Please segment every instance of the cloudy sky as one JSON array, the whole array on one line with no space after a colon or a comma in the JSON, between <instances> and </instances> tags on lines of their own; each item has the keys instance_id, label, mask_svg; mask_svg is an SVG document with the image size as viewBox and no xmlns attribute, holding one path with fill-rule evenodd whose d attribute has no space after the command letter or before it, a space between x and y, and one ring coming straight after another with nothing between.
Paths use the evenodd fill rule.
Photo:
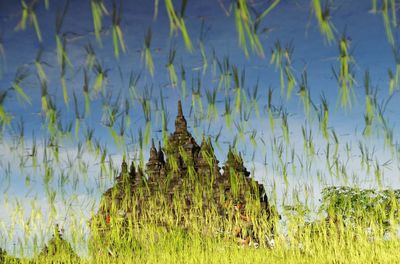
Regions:
<instances>
[{"instance_id":1,"label":"cloudy sky","mask_svg":"<svg viewBox=\"0 0 400 264\"><path fill-rule=\"evenodd\" d=\"M242 152L248 168L258 180L263 181L273 202L280 205L294 202L296 197L317 207L322 187L333 184L359 185L363 187L399 187L398 146L398 101L396 63L399 72L398 37L396 7L388 6L387 18L380 0L375 13L371 1L322 1L322 8L329 8L328 21L334 36L330 41L321 31L313 1L280 1L259 23L257 33L264 55L251 49L250 37L246 35L248 57L239 40L233 0L188 1L183 17L192 47L192 52L185 43L180 29L171 32L165 1L116 1L116 9L113 13L113 1L104 1L102 23L97 40L90 1L47 1L26 2L27 22L23 23L24 6L19 1L1 0L0 8L0 90L5 99L1 101L0 192L0 247L11 249L26 237L21 230L32 229L27 244L32 245L33 234L39 234L40 243L45 242L54 223L61 223L68 229L77 228L85 239L88 234L85 222L96 209L101 193L111 185L124 155L138 164L141 151L146 162L150 139L162 140L162 111L166 117L167 133L172 133L177 101L181 99L190 130L199 143L203 133L212 137L218 159L223 163L228 145L234 145ZM349 88L349 105L342 107L343 85L337 80L345 57L353 81ZM255 1L248 1L250 18L254 22L274 1ZM322 97L330 110L324 137L322 126L323 108ZM231 128L227 126L226 105L229 100L231 116ZM372 116L366 113L368 97L372 103ZM365 72L369 72L369 93L365 88ZM366 135L366 116L370 118L370 136ZM179 17L181 8L181 1L173 1ZM276 65L274 61L281 53L282 65ZM288 95L291 75L293 82L292 92ZM237 69L239 85L235 84L235 69ZM115 25L119 27L123 41L118 36ZM58 113L56 119L52 119L51 110ZM84 252L83 243L74 246ZM150 53L154 69L147 59ZM148 108L148 117L143 110L145 104ZM270 112L275 125L272 129ZM65 52L59 56L62 45ZM57 35L61 45L57 48ZM120 53L116 57L116 44ZM273 94L269 103L269 90ZM173 70L177 79L173 81Z\"/></svg>"}]
</instances>

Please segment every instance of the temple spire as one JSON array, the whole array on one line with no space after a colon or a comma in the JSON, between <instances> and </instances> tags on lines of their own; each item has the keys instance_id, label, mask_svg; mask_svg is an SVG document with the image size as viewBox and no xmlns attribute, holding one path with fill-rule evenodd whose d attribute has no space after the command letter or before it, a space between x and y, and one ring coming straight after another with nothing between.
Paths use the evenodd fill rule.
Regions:
<instances>
[{"instance_id":1,"label":"temple spire","mask_svg":"<svg viewBox=\"0 0 400 264\"><path fill-rule=\"evenodd\" d=\"M183 132L187 132L187 123L183 114L181 101L179 99L178 104L178 111L177 116L175 122L175 132L181 133Z\"/></svg>"},{"instance_id":2,"label":"temple spire","mask_svg":"<svg viewBox=\"0 0 400 264\"><path fill-rule=\"evenodd\" d=\"M183 117L183 114L181 102L179 99L178 104L178 113L177 117Z\"/></svg>"},{"instance_id":3,"label":"temple spire","mask_svg":"<svg viewBox=\"0 0 400 264\"><path fill-rule=\"evenodd\" d=\"M152 140L152 146L150 152L150 160L156 160L157 158L157 151L155 147L154 140L153 138Z\"/></svg>"},{"instance_id":4,"label":"temple spire","mask_svg":"<svg viewBox=\"0 0 400 264\"><path fill-rule=\"evenodd\" d=\"M121 167L121 173L124 174L128 172L127 164L125 160L125 159L124 157Z\"/></svg>"},{"instance_id":5,"label":"temple spire","mask_svg":"<svg viewBox=\"0 0 400 264\"><path fill-rule=\"evenodd\" d=\"M158 150L157 157L160 162L164 164L165 163L164 159L164 155L162 151L161 144L160 140L158 143Z\"/></svg>"}]
</instances>

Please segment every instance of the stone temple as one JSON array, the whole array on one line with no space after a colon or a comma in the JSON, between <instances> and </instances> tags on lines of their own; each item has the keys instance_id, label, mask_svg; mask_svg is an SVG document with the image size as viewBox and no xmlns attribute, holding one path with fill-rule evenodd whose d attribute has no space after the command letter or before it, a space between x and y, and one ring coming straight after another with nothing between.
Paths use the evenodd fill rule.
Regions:
<instances>
[{"instance_id":1,"label":"stone temple","mask_svg":"<svg viewBox=\"0 0 400 264\"><path fill-rule=\"evenodd\" d=\"M107 190L102 196L98 212L91 220L91 229L101 234L110 231L111 225L117 221L128 223L140 222L144 219L151 220L153 211L165 211L172 215L177 224L187 228L188 222L185 217L190 214L197 213L203 216L208 210L223 218L239 215L239 219L246 221L251 221L246 215L246 204L251 200L256 200L259 210L264 212L264 217L271 217L271 212L263 185L254 180L245 167L241 154L237 154L233 148L229 147L226 161L222 167L224 173L220 172L219 162L214 154L214 150L210 138L203 137L199 146L187 128L187 122L183 114L180 100L175 121L175 130L164 143L164 148L159 141L157 147L153 140L149 158L144 170L138 167L132 162L129 168L125 160L121 163L121 171L114 186ZM168 225L161 218L157 222L161 225ZM241 235L240 228L235 235Z\"/></svg>"}]
</instances>

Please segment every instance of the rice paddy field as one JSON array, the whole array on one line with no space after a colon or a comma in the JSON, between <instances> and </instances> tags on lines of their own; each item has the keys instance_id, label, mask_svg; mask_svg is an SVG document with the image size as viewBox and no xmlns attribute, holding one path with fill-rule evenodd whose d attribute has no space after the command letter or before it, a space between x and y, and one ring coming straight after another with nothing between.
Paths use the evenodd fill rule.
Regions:
<instances>
[{"instance_id":1,"label":"rice paddy field","mask_svg":"<svg viewBox=\"0 0 400 264\"><path fill-rule=\"evenodd\" d=\"M0 263L398 263L400 259L400 159L399 130L400 76L399 15L400 2L395 0L136 0L0 0Z\"/></svg>"}]
</instances>

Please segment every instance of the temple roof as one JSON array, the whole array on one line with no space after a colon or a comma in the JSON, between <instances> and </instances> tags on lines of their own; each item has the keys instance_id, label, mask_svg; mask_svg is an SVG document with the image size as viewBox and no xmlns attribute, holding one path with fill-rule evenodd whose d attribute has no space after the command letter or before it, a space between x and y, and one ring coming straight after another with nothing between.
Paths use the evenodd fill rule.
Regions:
<instances>
[{"instance_id":1,"label":"temple roof","mask_svg":"<svg viewBox=\"0 0 400 264\"><path fill-rule=\"evenodd\" d=\"M177 116L175 122L175 132L178 133L182 133L187 132L187 123L185 118L183 114L181 101L179 99L178 104L178 109Z\"/></svg>"}]
</instances>

